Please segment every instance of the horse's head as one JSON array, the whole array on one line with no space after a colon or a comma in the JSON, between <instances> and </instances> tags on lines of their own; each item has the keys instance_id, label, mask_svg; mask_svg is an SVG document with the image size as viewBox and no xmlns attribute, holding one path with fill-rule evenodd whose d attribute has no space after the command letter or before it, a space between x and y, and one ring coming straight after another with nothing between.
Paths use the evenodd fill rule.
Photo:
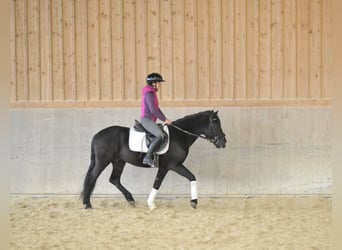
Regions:
<instances>
[{"instance_id":1,"label":"horse's head","mask_svg":"<svg viewBox=\"0 0 342 250\"><path fill-rule=\"evenodd\" d=\"M206 130L207 138L218 148L225 148L226 144L227 141L224 133L221 127L221 123L219 118L218 115L218 111L214 112L212 112L209 116L209 124L207 132Z\"/></svg>"}]
</instances>

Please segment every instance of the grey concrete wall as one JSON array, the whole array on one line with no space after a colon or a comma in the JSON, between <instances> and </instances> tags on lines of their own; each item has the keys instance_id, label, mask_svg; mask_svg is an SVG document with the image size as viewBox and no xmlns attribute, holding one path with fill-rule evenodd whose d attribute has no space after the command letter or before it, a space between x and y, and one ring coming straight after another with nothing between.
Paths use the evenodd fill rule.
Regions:
<instances>
[{"instance_id":1,"label":"grey concrete wall","mask_svg":"<svg viewBox=\"0 0 342 250\"><path fill-rule=\"evenodd\" d=\"M331 136L331 107L234 107L232 108L219 108L219 115L229 143L225 149L217 149L211 144L200 139L192 146L185 165L197 176L199 195L241 194L332 194ZM102 128L115 124L131 126L140 113L138 108L116 108L90 109L14 109L10 111L11 125L11 167L10 190L12 194L80 194L82 187L82 182L89 165L91 137ZM149 194L157 170L137 168L127 164L122 177L123 184L134 194ZM190 185L186 179L170 171L161 187L160 194L190 194ZM98 180L94 194L120 194L108 181L112 166L108 166ZM164 112L173 120L208 108L163 108Z\"/></svg>"}]
</instances>

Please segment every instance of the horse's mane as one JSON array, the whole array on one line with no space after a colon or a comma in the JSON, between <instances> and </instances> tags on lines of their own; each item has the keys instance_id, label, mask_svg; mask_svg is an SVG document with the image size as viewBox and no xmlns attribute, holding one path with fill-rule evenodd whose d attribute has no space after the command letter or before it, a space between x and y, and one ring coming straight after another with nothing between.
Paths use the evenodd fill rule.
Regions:
<instances>
[{"instance_id":1,"label":"horse's mane","mask_svg":"<svg viewBox=\"0 0 342 250\"><path fill-rule=\"evenodd\" d=\"M189 115L182 117L184 118L177 119L177 120L173 122L173 124L178 125L191 119L201 116L211 116L215 113L214 112L213 110L206 110L208 111L204 111Z\"/></svg>"}]
</instances>

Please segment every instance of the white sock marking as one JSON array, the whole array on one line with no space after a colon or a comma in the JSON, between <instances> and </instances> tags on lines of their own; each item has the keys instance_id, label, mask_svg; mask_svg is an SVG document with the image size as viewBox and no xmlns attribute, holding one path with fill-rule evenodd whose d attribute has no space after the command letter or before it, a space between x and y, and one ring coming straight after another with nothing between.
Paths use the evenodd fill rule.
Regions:
<instances>
[{"instance_id":1,"label":"white sock marking","mask_svg":"<svg viewBox=\"0 0 342 250\"><path fill-rule=\"evenodd\" d=\"M152 189L148 198L147 203L150 209L152 210L156 208L155 204L154 203L155 198L157 194L157 191L159 191L153 188Z\"/></svg>"},{"instance_id":2,"label":"white sock marking","mask_svg":"<svg viewBox=\"0 0 342 250\"><path fill-rule=\"evenodd\" d=\"M192 200L197 199L198 199L197 185L196 181L192 181L190 182L191 186L191 198Z\"/></svg>"}]
</instances>

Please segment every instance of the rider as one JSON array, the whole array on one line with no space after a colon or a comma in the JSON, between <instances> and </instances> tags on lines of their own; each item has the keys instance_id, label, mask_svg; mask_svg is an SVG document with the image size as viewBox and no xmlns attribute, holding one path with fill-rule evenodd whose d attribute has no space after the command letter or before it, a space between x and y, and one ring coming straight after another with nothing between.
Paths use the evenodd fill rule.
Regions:
<instances>
[{"instance_id":1,"label":"rider","mask_svg":"<svg viewBox=\"0 0 342 250\"><path fill-rule=\"evenodd\" d=\"M142 90L141 115L141 123L143 127L155 136L149 147L146 155L143 160L143 164L146 164L154 168L152 157L154 152L158 149L164 138L164 134L160 128L156 123L157 119L158 119L164 122L168 125L172 123L171 120L167 119L159 107L157 93L161 82L165 82L160 74L156 73L152 73L147 76L146 81L147 85L144 86Z\"/></svg>"}]
</instances>

